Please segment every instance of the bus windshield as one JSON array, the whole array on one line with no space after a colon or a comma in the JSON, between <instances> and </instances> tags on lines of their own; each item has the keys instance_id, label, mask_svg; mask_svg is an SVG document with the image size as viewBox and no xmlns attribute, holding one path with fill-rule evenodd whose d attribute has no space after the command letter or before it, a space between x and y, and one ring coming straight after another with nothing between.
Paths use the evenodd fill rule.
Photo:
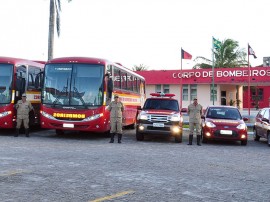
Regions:
<instances>
[{"instance_id":1,"label":"bus windshield","mask_svg":"<svg viewBox=\"0 0 270 202\"><path fill-rule=\"evenodd\" d=\"M12 74L13 65L9 64L0 64L0 104L5 104L10 103L11 99L11 95L12 77L13 72Z\"/></svg>"},{"instance_id":2,"label":"bus windshield","mask_svg":"<svg viewBox=\"0 0 270 202\"><path fill-rule=\"evenodd\" d=\"M55 106L59 105L68 106L82 106L86 107L91 106L98 106L102 105L103 95L103 81L104 67L103 65L89 64L48 64L45 68L45 73L44 86L42 94L42 98L43 104L49 104Z\"/></svg>"}]
</instances>

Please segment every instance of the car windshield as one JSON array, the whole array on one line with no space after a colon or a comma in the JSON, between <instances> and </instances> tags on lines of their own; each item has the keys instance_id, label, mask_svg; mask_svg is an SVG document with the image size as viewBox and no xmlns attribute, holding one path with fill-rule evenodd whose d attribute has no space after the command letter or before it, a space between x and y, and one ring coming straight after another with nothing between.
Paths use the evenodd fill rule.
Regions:
<instances>
[{"instance_id":1,"label":"car windshield","mask_svg":"<svg viewBox=\"0 0 270 202\"><path fill-rule=\"evenodd\" d=\"M103 74L104 66L100 65L84 64L48 64L45 69L45 75L44 88L42 94L42 100L44 104L49 104L55 106L80 106L84 107L91 106L98 106L102 105L103 87Z\"/></svg>"},{"instance_id":2,"label":"car windshield","mask_svg":"<svg viewBox=\"0 0 270 202\"><path fill-rule=\"evenodd\" d=\"M155 109L168 110L179 111L179 106L177 101L175 100L159 99L148 99L148 101L147 99L143 108L146 109Z\"/></svg>"},{"instance_id":3,"label":"car windshield","mask_svg":"<svg viewBox=\"0 0 270 202\"><path fill-rule=\"evenodd\" d=\"M11 99L11 95L12 77L12 73L13 65L9 64L0 64L0 104L3 104L10 103Z\"/></svg>"},{"instance_id":4,"label":"car windshield","mask_svg":"<svg viewBox=\"0 0 270 202\"><path fill-rule=\"evenodd\" d=\"M209 108L207 112L206 118L219 119L237 120L241 120L242 118L240 113L238 109L230 108L226 108L224 107L220 108L214 107L216 108Z\"/></svg>"}]
</instances>

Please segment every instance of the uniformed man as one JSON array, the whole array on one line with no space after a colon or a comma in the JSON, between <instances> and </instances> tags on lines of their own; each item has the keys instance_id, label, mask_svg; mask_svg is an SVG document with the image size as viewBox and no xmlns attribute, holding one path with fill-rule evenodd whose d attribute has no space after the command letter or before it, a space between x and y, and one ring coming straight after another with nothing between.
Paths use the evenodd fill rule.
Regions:
<instances>
[{"instance_id":1,"label":"uniformed man","mask_svg":"<svg viewBox=\"0 0 270 202\"><path fill-rule=\"evenodd\" d=\"M122 102L120 100L118 95L115 95L114 97L114 101L113 101L109 104L108 109L110 112L110 120L111 128L110 132L111 138L110 143L112 143L114 142L114 138L115 134L118 134L118 143L121 143L122 135L122 115L124 110L124 106Z\"/></svg>"},{"instance_id":2,"label":"uniformed man","mask_svg":"<svg viewBox=\"0 0 270 202\"><path fill-rule=\"evenodd\" d=\"M194 98L193 103L192 103L188 106L189 124L190 133L189 137L189 141L188 145L192 145L193 138L194 128L196 129L197 139L197 145L200 146L201 146L200 142L201 136L201 118L203 107L197 102L197 98Z\"/></svg>"},{"instance_id":3,"label":"uniformed man","mask_svg":"<svg viewBox=\"0 0 270 202\"><path fill-rule=\"evenodd\" d=\"M28 101L26 99L26 93L22 94L22 99L18 101L15 107L17 110L17 119L16 132L15 137L18 137L19 133L19 130L21 126L22 123L22 121L25 129L25 133L26 137L29 137L29 112L32 110L34 110L32 104Z\"/></svg>"}]
</instances>

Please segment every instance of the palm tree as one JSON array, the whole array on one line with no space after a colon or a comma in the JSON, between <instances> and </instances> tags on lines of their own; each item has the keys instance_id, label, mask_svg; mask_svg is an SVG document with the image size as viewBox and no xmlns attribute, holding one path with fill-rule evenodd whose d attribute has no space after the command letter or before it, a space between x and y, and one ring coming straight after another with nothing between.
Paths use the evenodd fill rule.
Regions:
<instances>
[{"instance_id":1,"label":"palm tree","mask_svg":"<svg viewBox=\"0 0 270 202\"><path fill-rule=\"evenodd\" d=\"M55 22L56 24L56 25L58 37L60 36L60 20L61 4L61 0L50 0L50 10L49 25L49 29L48 46L48 60L52 59L53 58L54 46L54 34ZM73 0L68 0L68 2L71 2Z\"/></svg>"},{"instance_id":2,"label":"palm tree","mask_svg":"<svg viewBox=\"0 0 270 202\"><path fill-rule=\"evenodd\" d=\"M239 48L239 45L237 41L230 39L226 39L225 41L221 42L221 47L218 49L214 49L214 59L215 57L214 63L214 67L217 68L229 68L240 67L244 67L248 66L246 59L245 59L247 55L245 50ZM212 66L212 60L206 58L201 56L199 56L194 59L194 61L198 63L192 68L196 69L201 68L201 69L206 68L211 68Z\"/></svg>"},{"instance_id":3,"label":"palm tree","mask_svg":"<svg viewBox=\"0 0 270 202\"><path fill-rule=\"evenodd\" d=\"M148 67L142 64L141 63L138 67L138 65L134 65L132 69L134 71L144 71L148 69Z\"/></svg>"}]
</instances>

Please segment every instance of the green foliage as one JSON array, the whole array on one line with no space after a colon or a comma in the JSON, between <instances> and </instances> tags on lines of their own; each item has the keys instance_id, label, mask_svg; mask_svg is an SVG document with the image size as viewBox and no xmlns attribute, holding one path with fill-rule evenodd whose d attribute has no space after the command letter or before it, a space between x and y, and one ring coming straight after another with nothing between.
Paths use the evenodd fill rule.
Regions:
<instances>
[{"instance_id":1,"label":"green foliage","mask_svg":"<svg viewBox=\"0 0 270 202\"><path fill-rule=\"evenodd\" d=\"M134 71L143 71L148 70L148 67L142 64L138 65L140 66L134 65L132 69Z\"/></svg>"},{"instance_id":2,"label":"green foliage","mask_svg":"<svg viewBox=\"0 0 270 202\"><path fill-rule=\"evenodd\" d=\"M239 44L237 41L230 39L225 39L225 40L221 42L221 44L220 48L212 50L214 55L214 67L217 68L226 68L243 67L247 67L248 65L246 58L247 54L245 50L239 48ZM208 68L212 68L212 63L213 61L201 56L199 56L194 59L195 62L197 62L193 68L196 69L200 68L203 69ZM203 62L198 62L201 61Z\"/></svg>"}]
</instances>

